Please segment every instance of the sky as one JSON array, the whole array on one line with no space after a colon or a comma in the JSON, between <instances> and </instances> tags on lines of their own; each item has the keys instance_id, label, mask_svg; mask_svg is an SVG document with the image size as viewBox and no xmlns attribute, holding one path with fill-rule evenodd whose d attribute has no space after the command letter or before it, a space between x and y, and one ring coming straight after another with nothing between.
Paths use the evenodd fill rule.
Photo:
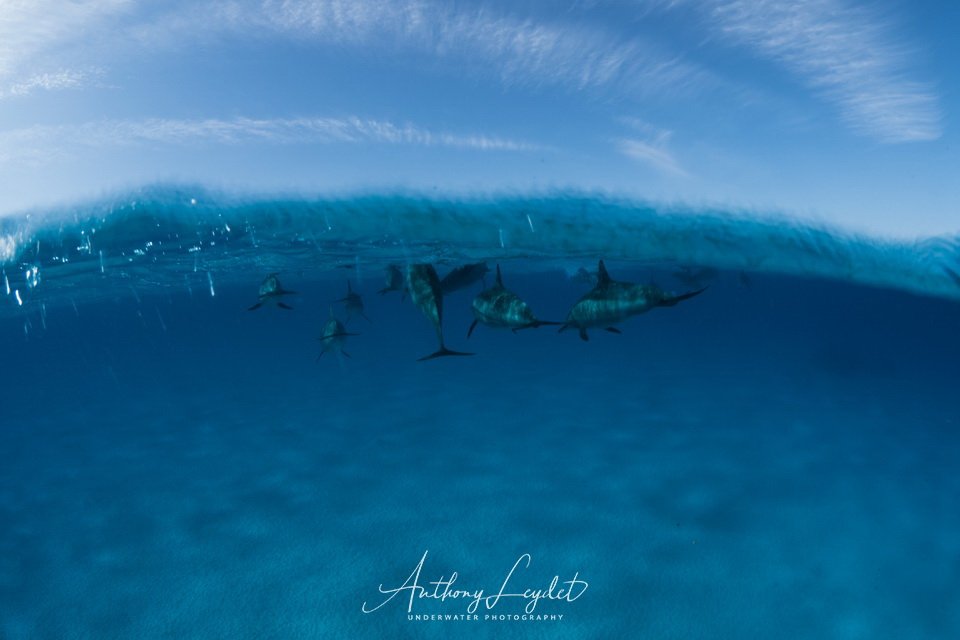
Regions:
<instances>
[{"instance_id":1,"label":"sky","mask_svg":"<svg viewBox=\"0 0 960 640\"><path fill-rule=\"evenodd\" d=\"M783 215L883 237L912 237L960 233L960 151L955 115L960 111L960 3L880 0L501 0L492 2L407 0L0 0L0 216L92 198L162 181L247 192L318 194L389 189L450 193L589 191L686 207Z\"/></svg>"}]
</instances>

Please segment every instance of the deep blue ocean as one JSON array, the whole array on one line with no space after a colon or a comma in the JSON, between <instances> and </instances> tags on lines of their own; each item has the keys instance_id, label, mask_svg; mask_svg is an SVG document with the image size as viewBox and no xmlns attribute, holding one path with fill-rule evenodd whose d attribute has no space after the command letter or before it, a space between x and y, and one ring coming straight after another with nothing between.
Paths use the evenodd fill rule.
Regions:
<instances>
[{"instance_id":1,"label":"deep blue ocean","mask_svg":"<svg viewBox=\"0 0 960 640\"><path fill-rule=\"evenodd\" d=\"M896 243L736 212L675 210L584 194L461 198L371 194L330 198L245 198L167 186L0 221L0 345L0 638L740 638L947 639L960 637L960 294L957 239ZM477 355L417 362L438 347L430 321L400 292L379 295L387 264L432 263L441 276L460 265L484 260L542 319L560 321L587 290L601 257L612 278L680 293L707 286L698 297L622 321L620 335L592 328L588 342L550 325L513 333L480 325L468 340L472 300L494 277L444 296L443 331L447 347ZM343 355L318 356L331 307L350 332ZM249 312L266 274L279 273L291 311L269 304ZM493 601L508 576L506 594L573 582L577 597L506 597ZM363 297L366 317L348 317L341 302L349 283ZM482 590L475 619L467 617L472 597L450 592ZM382 591L408 585L422 558L417 586L387 597Z\"/></svg>"}]
</instances>

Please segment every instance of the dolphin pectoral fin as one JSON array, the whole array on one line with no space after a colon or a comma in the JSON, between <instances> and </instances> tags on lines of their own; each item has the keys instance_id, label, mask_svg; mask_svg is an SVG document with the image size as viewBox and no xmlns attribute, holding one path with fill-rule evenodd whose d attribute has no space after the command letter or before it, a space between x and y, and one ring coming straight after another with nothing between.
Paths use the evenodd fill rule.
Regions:
<instances>
[{"instance_id":1,"label":"dolphin pectoral fin","mask_svg":"<svg viewBox=\"0 0 960 640\"><path fill-rule=\"evenodd\" d=\"M472 334L478 323L478 319L477 321L476 318L470 326L467 333L467 338L469 339Z\"/></svg>"},{"instance_id":2,"label":"dolphin pectoral fin","mask_svg":"<svg viewBox=\"0 0 960 640\"><path fill-rule=\"evenodd\" d=\"M589 337L585 328L581 327L579 330L579 336L581 340L585 341L589 341Z\"/></svg>"},{"instance_id":3,"label":"dolphin pectoral fin","mask_svg":"<svg viewBox=\"0 0 960 640\"><path fill-rule=\"evenodd\" d=\"M612 333L618 334L622 334L622 332L620 329L610 326L612 327L607 327L606 326L605 331Z\"/></svg>"},{"instance_id":4,"label":"dolphin pectoral fin","mask_svg":"<svg viewBox=\"0 0 960 640\"><path fill-rule=\"evenodd\" d=\"M324 351L323 351L317 356L316 361L317 362L321 361L320 360L326 352Z\"/></svg>"},{"instance_id":5,"label":"dolphin pectoral fin","mask_svg":"<svg viewBox=\"0 0 960 640\"><path fill-rule=\"evenodd\" d=\"M683 301L694 297L704 292L709 286L697 290L677 296L666 298L659 303L659 306L673 306Z\"/></svg>"},{"instance_id":6,"label":"dolphin pectoral fin","mask_svg":"<svg viewBox=\"0 0 960 640\"><path fill-rule=\"evenodd\" d=\"M283 309L288 310L293 310L293 307L282 302L277 302L277 306Z\"/></svg>"},{"instance_id":7,"label":"dolphin pectoral fin","mask_svg":"<svg viewBox=\"0 0 960 640\"><path fill-rule=\"evenodd\" d=\"M263 302L259 302L248 308L248 311L253 311L258 309L262 306Z\"/></svg>"},{"instance_id":8,"label":"dolphin pectoral fin","mask_svg":"<svg viewBox=\"0 0 960 640\"><path fill-rule=\"evenodd\" d=\"M471 356L475 355L474 353L460 352L451 350L441 345L441 348L437 351L427 356L421 357L416 361L424 361L447 356Z\"/></svg>"}]
</instances>

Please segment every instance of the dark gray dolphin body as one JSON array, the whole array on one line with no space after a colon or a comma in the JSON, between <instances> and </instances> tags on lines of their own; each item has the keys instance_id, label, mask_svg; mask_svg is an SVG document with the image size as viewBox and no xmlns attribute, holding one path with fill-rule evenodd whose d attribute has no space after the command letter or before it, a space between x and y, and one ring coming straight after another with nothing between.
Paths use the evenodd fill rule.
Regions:
<instances>
[{"instance_id":1,"label":"dark gray dolphin body","mask_svg":"<svg viewBox=\"0 0 960 640\"><path fill-rule=\"evenodd\" d=\"M514 293L506 289L503 284L499 264L496 268L496 282L491 288L483 290L472 302L472 309L475 319L467 332L468 339L479 322L488 326L502 328L508 328L514 331L527 328L534 328L544 325L556 325L562 323L537 320L529 306Z\"/></svg>"},{"instance_id":2,"label":"dark gray dolphin body","mask_svg":"<svg viewBox=\"0 0 960 640\"><path fill-rule=\"evenodd\" d=\"M343 348L347 337L359 335L359 334L347 332L344 324L334 317L332 307L331 307L329 320L325 324L321 335L318 339L321 343L321 352L317 358L318 361L327 352L340 353L347 357L351 357Z\"/></svg>"},{"instance_id":3,"label":"dark gray dolphin body","mask_svg":"<svg viewBox=\"0 0 960 640\"><path fill-rule=\"evenodd\" d=\"M385 287L377 292L382 296L389 292L398 291L403 292L405 288L405 280L403 271L399 266L391 264L386 267L385 274Z\"/></svg>"},{"instance_id":4,"label":"dark gray dolphin body","mask_svg":"<svg viewBox=\"0 0 960 640\"><path fill-rule=\"evenodd\" d=\"M597 283L597 274L582 267L573 275L569 278L575 282L586 284L593 286Z\"/></svg>"},{"instance_id":5,"label":"dark gray dolphin body","mask_svg":"<svg viewBox=\"0 0 960 640\"><path fill-rule=\"evenodd\" d=\"M413 264L407 268L407 289L413 301L425 316L432 322L438 338L440 349L434 353L419 359L420 361L446 356L466 356L475 354L458 352L450 350L445 347L442 333L443 297L439 278L432 264Z\"/></svg>"},{"instance_id":6,"label":"dark gray dolphin body","mask_svg":"<svg viewBox=\"0 0 960 640\"><path fill-rule=\"evenodd\" d=\"M953 270L948 267L943 267L945 272L951 277L958 286L960 286L960 274Z\"/></svg>"},{"instance_id":7,"label":"dark gray dolphin body","mask_svg":"<svg viewBox=\"0 0 960 640\"><path fill-rule=\"evenodd\" d=\"M440 289L444 296L470 286L475 283L481 281L490 270L485 261L465 265L455 268L448 273L440 282Z\"/></svg>"},{"instance_id":8,"label":"dark gray dolphin body","mask_svg":"<svg viewBox=\"0 0 960 640\"><path fill-rule=\"evenodd\" d=\"M655 286L614 281L607 272L604 263L600 259L598 270L598 281L594 288L586 294L574 305L560 331L570 328L578 328L581 340L588 340L587 328L600 326L613 333L621 333L618 329L611 326L629 317L643 313L656 307L671 306L702 293L706 288L701 289L677 296L672 296Z\"/></svg>"},{"instance_id":9,"label":"dark gray dolphin body","mask_svg":"<svg viewBox=\"0 0 960 640\"><path fill-rule=\"evenodd\" d=\"M709 267L694 268L689 266L681 266L673 272L673 277L691 289L698 289L704 287L704 282L712 280L717 277L718 273L716 269Z\"/></svg>"},{"instance_id":10,"label":"dark gray dolphin body","mask_svg":"<svg viewBox=\"0 0 960 640\"><path fill-rule=\"evenodd\" d=\"M259 287L258 302L249 308L250 311L260 308L264 303L273 302L279 307L288 310L292 310L292 307L281 301L282 296L293 295L297 292L284 289L279 281L276 273L272 273L265 278Z\"/></svg>"},{"instance_id":11,"label":"dark gray dolphin body","mask_svg":"<svg viewBox=\"0 0 960 640\"><path fill-rule=\"evenodd\" d=\"M349 280L347 281L348 289L347 295L335 302L343 303L348 315L348 320L356 314L371 322L364 312L364 304L361 296L353 291Z\"/></svg>"}]
</instances>

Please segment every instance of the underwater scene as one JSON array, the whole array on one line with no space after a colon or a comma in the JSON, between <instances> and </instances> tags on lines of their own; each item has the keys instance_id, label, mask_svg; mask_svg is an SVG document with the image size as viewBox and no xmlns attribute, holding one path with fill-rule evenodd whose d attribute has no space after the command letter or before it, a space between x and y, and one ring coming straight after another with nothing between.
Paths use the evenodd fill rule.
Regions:
<instances>
[{"instance_id":1,"label":"underwater scene","mask_svg":"<svg viewBox=\"0 0 960 640\"><path fill-rule=\"evenodd\" d=\"M960 282L956 240L888 241L722 210L685 210L583 194L460 198L376 193L340 198L247 198L196 188L160 187L1 220L3 373L0 394L0 627L1 638L764 638L781 632L790 638L951 638L960 635L960 399Z\"/></svg>"}]
</instances>

